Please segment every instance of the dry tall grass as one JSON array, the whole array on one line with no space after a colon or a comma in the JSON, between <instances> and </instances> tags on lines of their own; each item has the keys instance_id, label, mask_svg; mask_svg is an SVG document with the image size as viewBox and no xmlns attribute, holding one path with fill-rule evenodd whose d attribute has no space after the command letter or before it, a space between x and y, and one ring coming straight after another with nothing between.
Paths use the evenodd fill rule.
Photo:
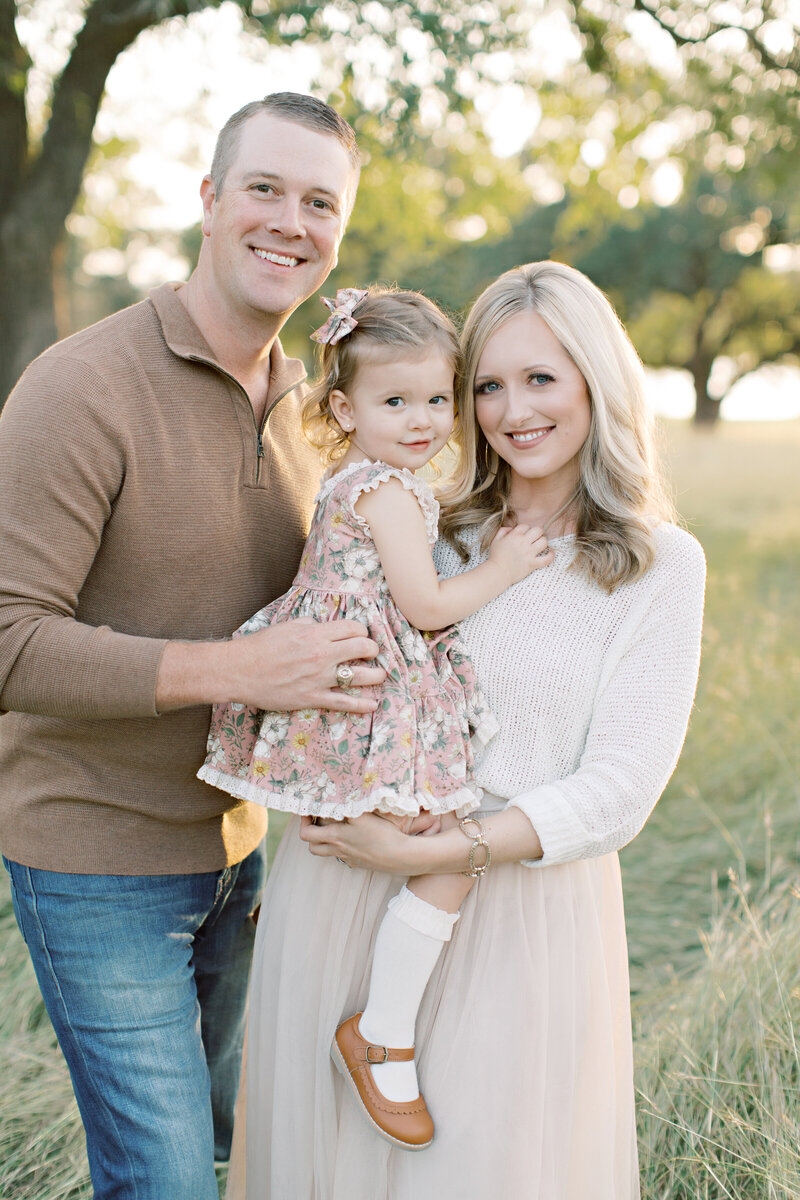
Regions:
<instances>
[{"instance_id":1,"label":"dry tall grass","mask_svg":"<svg viewBox=\"0 0 800 1200\"><path fill-rule=\"evenodd\" d=\"M705 548L710 566L703 672L689 737L675 777L644 832L623 854L632 967L643 1200L796 1200L800 1197L800 898L800 740L797 735L800 693L800 425L728 427L710 436L671 429L669 452L680 508Z\"/></svg>"}]
</instances>

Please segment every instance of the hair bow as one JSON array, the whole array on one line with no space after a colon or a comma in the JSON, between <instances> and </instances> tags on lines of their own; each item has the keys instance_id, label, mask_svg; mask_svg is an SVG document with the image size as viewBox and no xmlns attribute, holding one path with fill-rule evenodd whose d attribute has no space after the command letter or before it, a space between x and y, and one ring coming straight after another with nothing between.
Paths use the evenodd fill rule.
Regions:
<instances>
[{"instance_id":1,"label":"hair bow","mask_svg":"<svg viewBox=\"0 0 800 1200\"><path fill-rule=\"evenodd\" d=\"M352 288L337 289L335 300L321 296L321 302L329 308L331 315L322 326L311 334L311 338L319 343L333 345L352 332L358 323L352 314L357 305L368 295L368 291Z\"/></svg>"}]
</instances>

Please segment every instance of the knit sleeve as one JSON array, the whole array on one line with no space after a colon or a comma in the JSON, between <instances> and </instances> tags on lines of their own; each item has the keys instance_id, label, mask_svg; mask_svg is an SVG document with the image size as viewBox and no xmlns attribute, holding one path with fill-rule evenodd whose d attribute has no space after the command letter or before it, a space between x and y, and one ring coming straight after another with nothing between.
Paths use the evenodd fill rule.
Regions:
<instances>
[{"instance_id":1,"label":"knit sleeve","mask_svg":"<svg viewBox=\"0 0 800 1200\"><path fill-rule=\"evenodd\" d=\"M535 787L508 801L527 815L541 840L543 858L526 864L535 867L600 856L620 849L640 831L674 770L685 736L698 676L706 562L698 543L682 533L678 554L671 554L666 572L635 629L628 631L624 644L609 654L592 713L587 737L577 770L565 778Z\"/></svg>"},{"instance_id":2,"label":"knit sleeve","mask_svg":"<svg viewBox=\"0 0 800 1200\"><path fill-rule=\"evenodd\" d=\"M101 545L102 535L125 474L125 440L116 426L114 404L88 366L65 357L45 355L30 367L7 402L0 421L0 706L4 709L55 717L139 717L155 715L155 685L164 641L120 633L106 627L93 627L76 619L80 593Z\"/></svg>"}]
</instances>

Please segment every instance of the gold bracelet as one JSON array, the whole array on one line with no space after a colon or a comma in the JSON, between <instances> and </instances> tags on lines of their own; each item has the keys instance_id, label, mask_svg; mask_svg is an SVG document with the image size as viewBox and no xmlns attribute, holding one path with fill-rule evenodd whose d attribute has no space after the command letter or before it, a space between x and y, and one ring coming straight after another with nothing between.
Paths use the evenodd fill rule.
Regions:
<instances>
[{"instance_id":1,"label":"gold bracelet","mask_svg":"<svg viewBox=\"0 0 800 1200\"><path fill-rule=\"evenodd\" d=\"M469 853L469 869L460 873L465 876L472 878L479 878L485 874L491 864L491 850L486 840L484 826L476 817L468 816L459 820L459 826L466 837L470 838L472 842ZM483 848L485 855L484 862L476 864L476 853L479 848ZM468 830L466 826L472 826L477 829L477 834Z\"/></svg>"}]
</instances>

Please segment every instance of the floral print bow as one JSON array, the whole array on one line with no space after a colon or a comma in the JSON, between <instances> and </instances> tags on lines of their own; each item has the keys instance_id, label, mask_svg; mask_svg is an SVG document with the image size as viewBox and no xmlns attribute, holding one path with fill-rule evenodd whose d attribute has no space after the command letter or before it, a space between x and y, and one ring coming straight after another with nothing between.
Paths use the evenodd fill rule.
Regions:
<instances>
[{"instance_id":1,"label":"floral print bow","mask_svg":"<svg viewBox=\"0 0 800 1200\"><path fill-rule=\"evenodd\" d=\"M330 309L331 315L322 326L311 334L311 338L319 343L333 345L349 334L358 323L352 314L357 305L368 295L368 291L352 288L337 289L335 300L321 296L321 302Z\"/></svg>"}]
</instances>

